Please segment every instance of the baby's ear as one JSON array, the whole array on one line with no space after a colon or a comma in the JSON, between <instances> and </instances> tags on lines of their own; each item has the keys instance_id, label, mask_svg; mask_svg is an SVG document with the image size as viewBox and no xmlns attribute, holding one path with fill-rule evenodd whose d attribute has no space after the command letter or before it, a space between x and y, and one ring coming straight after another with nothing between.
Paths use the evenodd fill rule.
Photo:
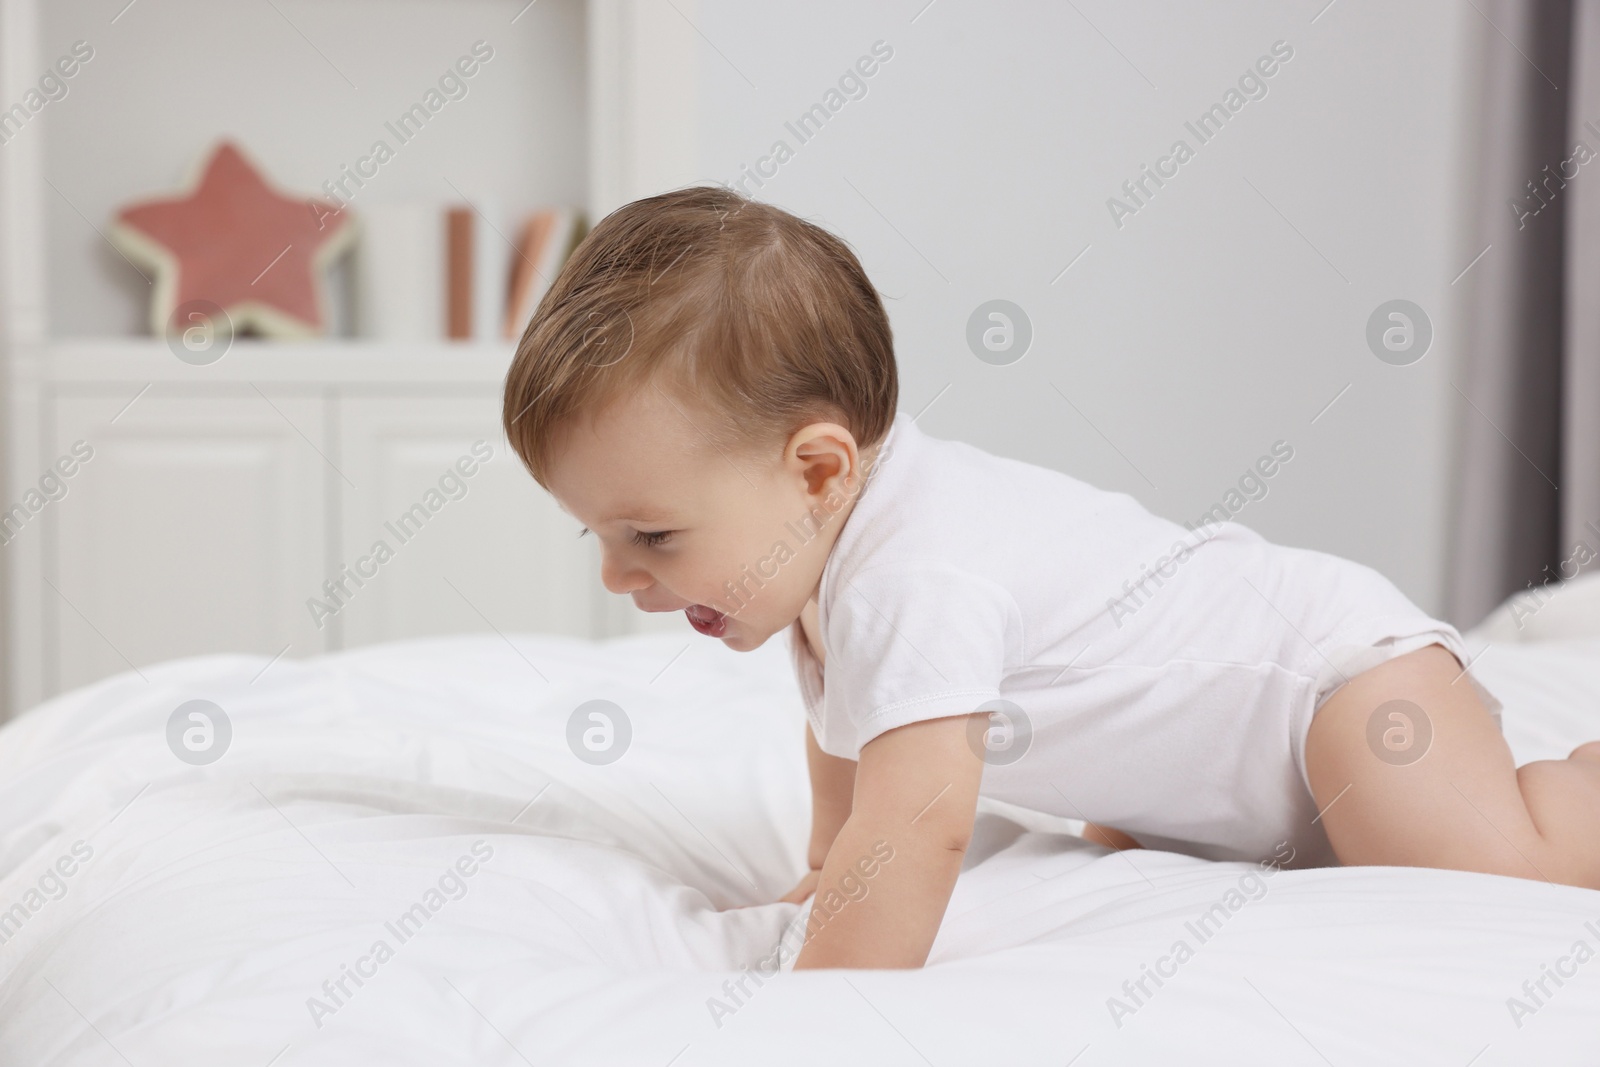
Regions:
<instances>
[{"instance_id":1,"label":"baby's ear","mask_svg":"<svg viewBox=\"0 0 1600 1067\"><path fill-rule=\"evenodd\" d=\"M814 494L823 493L825 482L848 471L853 478L860 476L859 457L854 439L849 431L835 423L819 422L804 427L792 437L789 453L801 463L808 490Z\"/></svg>"}]
</instances>

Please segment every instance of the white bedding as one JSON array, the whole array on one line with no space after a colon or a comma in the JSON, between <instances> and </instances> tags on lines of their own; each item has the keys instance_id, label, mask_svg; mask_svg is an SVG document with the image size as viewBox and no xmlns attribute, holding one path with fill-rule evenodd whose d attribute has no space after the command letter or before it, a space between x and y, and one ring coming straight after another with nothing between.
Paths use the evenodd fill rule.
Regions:
<instances>
[{"instance_id":1,"label":"white bedding","mask_svg":"<svg viewBox=\"0 0 1600 1067\"><path fill-rule=\"evenodd\" d=\"M988 808L925 970L784 973L734 994L724 985L771 950L800 907L769 903L799 877L809 814L800 704L779 642L742 656L709 639L648 638L596 644L541 637L487 636L386 645L302 662L218 655L148 667L60 697L0 730L0 910L22 902L26 918L0 952L0 1065L314 1065L819 1063L938 1064L1282 1063L1491 1065L1600 1063L1600 959L1586 959L1535 1007L1522 988L1582 942L1600 953L1600 892L1463 872L1374 868L1285 871L1252 883L1253 868L1149 851L1116 854ZM1554 757L1600 734L1600 640L1496 644L1478 662L1479 677L1504 700L1506 729L1519 760ZM635 731L628 755L610 766L587 766L566 747L568 714L596 697L624 707ZM229 751L209 767L181 763L166 746L167 717L191 698L217 702L234 727ZM1124 989L1182 939L1194 950L1151 995L1138 1004ZM336 1003L323 987L358 964L369 976ZM1187 925L1220 901L1224 916L1203 943ZM27 896L63 856L62 896ZM387 924L420 902L424 913L403 942ZM1508 997L1536 1008L1516 1020ZM1112 996L1137 1010L1113 1017Z\"/></svg>"}]
</instances>

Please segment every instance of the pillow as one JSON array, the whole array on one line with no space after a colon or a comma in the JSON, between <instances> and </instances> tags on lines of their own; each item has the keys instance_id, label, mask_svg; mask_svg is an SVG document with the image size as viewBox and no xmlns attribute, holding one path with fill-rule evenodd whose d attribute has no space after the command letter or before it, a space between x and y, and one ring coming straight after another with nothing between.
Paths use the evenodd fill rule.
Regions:
<instances>
[{"instance_id":1,"label":"pillow","mask_svg":"<svg viewBox=\"0 0 1600 1067\"><path fill-rule=\"evenodd\" d=\"M1490 642L1497 643L1582 639L1600 639L1600 571L1516 592L1471 630L1470 643Z\"/></svg>"}]
</instances>

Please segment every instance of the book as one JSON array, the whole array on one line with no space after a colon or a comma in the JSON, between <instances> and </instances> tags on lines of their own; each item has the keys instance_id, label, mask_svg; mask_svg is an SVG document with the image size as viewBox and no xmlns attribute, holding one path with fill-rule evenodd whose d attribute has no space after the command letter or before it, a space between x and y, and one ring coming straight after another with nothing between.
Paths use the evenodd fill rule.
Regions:
<instances>
[{"instance_id":1,"label":"book","mask_svg":"<svg viewBox=\"0 0 1600 1067\"><path fill-rule=\"evenodd\" d=\"M354 264L358 332L363 336L402 342L431 341L444 336L444 305L439 296L445 277L446 235L440 224L439 204L433 201L364 204L360 210L360 232Z\"/></svg>"},{"instance_id":2,"label":"book","mask_svg":"<svg viewBox=\"0 0 1600 1067\"><path fill-rule=\"evenodd\" d=\"M445 336L452 340L470 340L473 335L474 303L474 241L475 217L470 207L450 207L445 213L446 251L445 292Z\"/></svg>"},{"instance_id":3,"label":"book","mask_svg":"<svg viewBox=\"0 0 1600 1067\"><path fill-rule=\"evenodd\" d=\"M569 208L551 208L530 214L518 229L514 254L511 258L509 285L507 289L502 337L513 340L519 338L554 278L583 236L584 226L581 211Z\"/></svg>"}]
</instances>

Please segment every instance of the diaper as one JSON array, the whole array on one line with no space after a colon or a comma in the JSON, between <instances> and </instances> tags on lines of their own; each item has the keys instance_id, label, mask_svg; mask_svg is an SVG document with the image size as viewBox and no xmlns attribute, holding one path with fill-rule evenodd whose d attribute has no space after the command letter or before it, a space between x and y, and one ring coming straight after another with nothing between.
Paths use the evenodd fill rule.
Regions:
<instances>
[{"instance_id":1,"label":"diaper","mask_svg":"<svg viewBox=\"0 0 1600 1067\"><path fill-rule=\"evenodd\" d=\"M1316 682L1315 711L1348 680L1389 660L1432 644L1440 644L1450 651L1464 669L1465 677L1490 713L1498 727L1503 730L1502 717L1503 704L1475 677L1468 666L1473 661L1458 631L1450 625L1430 619L1429 628L1385 636L1366 643L1346 643L1322 650L1326 658Z\"/></svg>"}]
</instances>

